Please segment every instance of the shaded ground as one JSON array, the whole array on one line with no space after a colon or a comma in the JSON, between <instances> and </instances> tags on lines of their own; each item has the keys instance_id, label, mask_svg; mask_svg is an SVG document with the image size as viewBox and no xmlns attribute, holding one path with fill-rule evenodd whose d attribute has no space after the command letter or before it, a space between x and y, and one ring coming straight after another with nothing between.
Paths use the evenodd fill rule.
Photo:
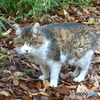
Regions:
<instances>
[{"instance_id":1,"label":"shaded ground","mask_svg":"<svg viewBox=\"0 0 100 100\"><path fill-rule=\"evenodd\" d=\"M37 78L41 75L41 72L39 66L33 63L30 63L24 56L17 54L15 50L14 49L13 40L14 36L14 32L12 31L5 35L3 32L3 36L0 40L0 100L74 100L72 99L79 100L100 100L100 49L96 50L95 55L94 53L93 59L91 63L91 66L85 80L82 82L78 83L72 82L73 78L68 75L67 72L71 71L69 70L74 70L74 68L73 66L69 66L63 67L60 74L59 85L57 88L52 87L48 87L49 82L47 81L49 80L42 81ZM42 16L40 19L41 26L42 25L50 23L70 21L77 22L81 22L89 25L93 30L97 32L98 36L100 36L100 9L99 5L95 5L94 7L90 8L85 8L80 11L75 8L71 6L72 7L65 6L58 14L46 15ZM31 24L32 22L27 19L25 19L18 23L21 24L23 26L27 24ZM75 96L69 95L73 92L78 93L86 93L83 95L87 95L85 96ZM94 91L96 93L92 94ZM87 93L91 93L91 94L86 94Z\"/></svg>"}]
</instances>

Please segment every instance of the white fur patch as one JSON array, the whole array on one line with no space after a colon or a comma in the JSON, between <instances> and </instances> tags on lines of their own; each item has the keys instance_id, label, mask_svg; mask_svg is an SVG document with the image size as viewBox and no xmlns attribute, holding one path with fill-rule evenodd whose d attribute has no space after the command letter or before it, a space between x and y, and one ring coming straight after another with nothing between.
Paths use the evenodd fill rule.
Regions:
<instances>
[{"instance_id":1,"label":"white fur patch","mask_svg":"<svg viewBox=\"0 0 100 100\"><path fill-rule=\"evenodd\" d=\"M18 35L22 32L21 29L18 24L14 24L15 30L16 31L15 34Z\"/></svg>"},{"instance_id":2,"label":"white fur patch","mask_svg":"<svg viewBox=\"0 0 100 100\"><path fill-rule=\"evenodd\" d=\"M20 47L16 47L16 50L20 52L22 54L27 54L25 53L30 54L31 54L33 49L33 48L29 46L29 45L25 43L24 45Z\"/></svg>"},{"instance_id":3,"label":"white fur patch","mask_svg":"<svg viewBox=\"0 0 100 100\"><path fill-rule=\"evenodd\" d=\"M33 50L33 54L37 56L37 57L41 57L41 59L45 61L46 59L47 61L47 57L46 56L48 52L48 47L50 43L50 41L46 39L43 40L45 41L41 47L35 50Z\"/></svg>"},{"instance_id":4,"label":"white fur patch","mask_svg":"<svg viewBox=\"0 0 100 100\"><path fill-rule=\"evenodd\" d=\"M60 52L60 59L62 63L65 63L67 60L67 54L63 54L63 52Z\"/></svg>"},{"instance_id":5,"label":"white fur patch","mask_svg":"<svg viewBox=\"0 0 100 100\"><path fill-rule=\"evenodd\" d=\"M46 65L42 66L44 65L40 65L41 70L43 74L43 75L40 76L39 79L44 80L49 78L49 67Z\"/></svg>"},{"instance_id":6,"label":"white fur patch","mask_svg":"<svg viewBox=\"0 0 100 100\"><path fill-rule=\"evenodd\" d=\"M71 66L75 64L76 63L75 60L77 59L74 58L68 61L69 65L71 65Z\"/></svg>"},{"instance_id":7,"label":"white fur patch","mask_svg":"<svg viewBox=\"0 0 100 100\"><path fill-rule=\"evenodd\" d=\"M88 69L90 65L91 59L94 52L91 50L87 51L87 52L83 57L78 60L78 61L72 63L76 66L76 70L75 68L74 72L69 72L70 75L74 77L75 77L74 80L75 82L79 82L83 81L88 71ZM77 77L76 78L76 76L77 76Z\"/></svg>"},{"instance_id":8,"label":"white fur patch","mask_svg":"<svg viewBox=\"0 0 100 100\"><path fill-rule=\"evenodd\" d=\"M94 54L93 50L88 50L84 56L80 59L77 61L75 65L80 67L84 69L88 69L88 68L84 66L90 65L90 62L92 58L93 52Z\"/></svg>"},{"instance_id":9,"label":"white fur patch","mask_svg":"<svg viewBox=\"0 0 100 100\"><path fill-rule=\"evenodd\" d=\"M39 32L40 28L40 24L39 23L35 23L32 29L33 31L33 33L37 34L41 33Z\"/></svg>"},{"instance_id":10,"label":"white fur patch","mask_svg":"<svg viewBox=\"0 0 100 100\"><path fill-rule=\"evenodd\" d=\"M50 86L52 86L57 87L58 83L59 75L62 65L62 63L51 60L52 61L48 61L48 64L50 68Z\"/></svg>"}]
</instances>

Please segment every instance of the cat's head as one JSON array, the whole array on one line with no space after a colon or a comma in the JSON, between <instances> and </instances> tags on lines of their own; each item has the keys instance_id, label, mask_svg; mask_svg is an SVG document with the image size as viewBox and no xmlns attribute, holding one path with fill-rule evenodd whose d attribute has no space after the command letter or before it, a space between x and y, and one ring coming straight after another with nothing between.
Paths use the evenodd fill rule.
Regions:
<instances>
[{"instance_id":1,"label":"cat's head","mask_svg":"<svg viewBox=\"0 0 100 100\"><path fill-rule=\"evenodd\" d=\"M22 54L32 54L33 50L39 48L41 46L42 42L42 35L41 37L40 33L39 29L40 31L40 27L39 23L36 23L32 26L26 26L21 28L21 26L20 28L18 24L16 24L14 25L15 31L16 36L15 36L14 40L14 44L17 51Z\"/></svg>"}]
</instances>

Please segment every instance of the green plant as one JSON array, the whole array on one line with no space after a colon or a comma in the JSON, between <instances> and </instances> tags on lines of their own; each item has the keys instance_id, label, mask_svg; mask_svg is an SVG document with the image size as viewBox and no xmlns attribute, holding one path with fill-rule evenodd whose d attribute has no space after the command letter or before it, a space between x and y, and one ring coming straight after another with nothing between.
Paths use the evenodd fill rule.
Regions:
<instances>
[{"instance_id":1,"label":"green plant","mask_svg":"<svg viewBox=\"0 0 100 100\"><path fill-rule=\"evenodd\" d=\"M22 76L28 75L32 72L30 71L27 71L23 72Z\"/></svg>"},{"instance_id":2,"label":"green plant","mask_svg":"<svg viewBox=\"0 0 100 100\"><path fill-rule=\"evenodd\" d=\"M51 9L56 10L57 10L57 7L62 8L64 5L72 3L70 4L74 4L74 6L79 8L82 5L90 6L90 3L88 2L94 1L96 0L0 0L0 9L6 13L4 14L8 13L7 14L12 16L12 15L16 17L16 19L22 19L28 16L31 18L37 17L38 15L38 17L42 15L44 14L42 13L48 13L48 10L53 10Z\"/></svg>"},{"instance_id":3,"label":"green plant","mask_svg":"<svg viewBox=\"0 0 100 100\"><path fill-rule=\"evenodd\" d=\"M19 12L20 10L24 10L22 11L25 13L21 14L20 13L16 16L20 17L19 16L21 17L22 16L30 16L28 15L35 16L40 16L42 14L44 13L42 12L47 13L48 10L53 9L54 6L58 6L57 0L35 0L37 1L29 0L21 0L16 4L18 4L18 8ZM23 14L26 13L28 14Z\"/></svg>"},{"instance_id":4,"label":"green plant","mask_svg":"<svg viewBox=\"0 0 100 100\"><path fill-rule=\"evenodd\" d=\"M15 23L15 22L6 18L2 17L0 17L0 38L2 35L2 30L7 31L6 25L12 26L11 23ZM0 15L2 15L1 13Z\"/></svg>"},{"instance_id":5,"label":"green plant","mask_svg":"<svg viewBox=\"0 0 100 100\"><path fill-rule=\"evenodd\" d=\"M20 0L0 0L0 10L1 8L4 12L5 10L5 13L8 13L14 15L17 10L17 2Z\"/></svg>"}]
</instances>

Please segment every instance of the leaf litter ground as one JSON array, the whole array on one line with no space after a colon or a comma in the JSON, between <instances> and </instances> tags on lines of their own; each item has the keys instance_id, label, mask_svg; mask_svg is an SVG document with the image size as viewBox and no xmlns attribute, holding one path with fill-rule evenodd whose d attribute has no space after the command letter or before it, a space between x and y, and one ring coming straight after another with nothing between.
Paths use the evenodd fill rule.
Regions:
<instances>
[{"instance_id":1,"label":"leaf litter ground","mask_svg":"<svg viewBox=\"0 0 100 100\"><path fill-rule=\"evenodd\" d=\"M67 65L62 68L60 75L59 83L58 87L49 87L49 80L42 81L37 78L42 74L40 70L39 65L37 65L34 63L29 62L23 55L17 54L15 50L14 49L13 40L14 36L14 32L11 32L5 35L4 33L3 36L0 40L0 100L74 100L72 99L79 100L100 100L100 49L97 49L94 54L93 57L89 71L84 81L83 81L79 83L72 82L73 78L68 75L67 73L72 70L74 70L74 66L67 66ZM64 22L70 20L73 22L81 22L89 25L93 30L97 32L98 36L100 36L100 7L97 5L96 5L90 9L91 8L86 8L80 11L75 8L72 6L70 6L66 5L62 10L58 12L58 14L47 15L43 15L40 19L41 26L42 25L47 24L55 22ZM74 97L70 95L71 92L80 93L92 93L94 92L99 94L95 96L76 96ZM26 23L28 22L27 20L29 19L22 20L19 24L23 25L30 24L32 23ZM52 13L52 12L53 11L49 12ZM45 18L46 16L46 20Z\"/></svg>"}]
</instances>

